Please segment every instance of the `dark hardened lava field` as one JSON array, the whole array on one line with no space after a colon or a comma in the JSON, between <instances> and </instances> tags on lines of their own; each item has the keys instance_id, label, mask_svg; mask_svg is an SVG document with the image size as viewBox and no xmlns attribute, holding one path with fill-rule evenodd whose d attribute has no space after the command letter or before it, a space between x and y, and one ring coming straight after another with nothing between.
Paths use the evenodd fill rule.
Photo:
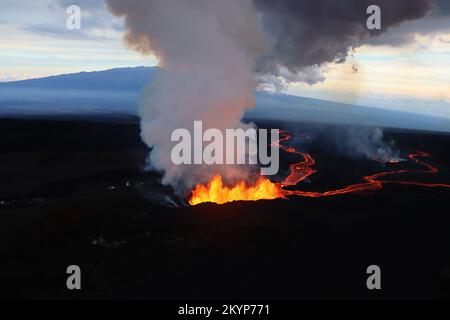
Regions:
<instances>
[{"instance_id":1,"label":"dark hardened lava field","mask_svg":"<svg viewBox=\"0 0 450 320\"><path fill-rule=\"evenodd\" d=\"M139 139L139 127L135 119L107 121L20 119L1 119L0 124L0 277L4 297L49 298L149 298L157 299L226 298L450 298L450 217L448 210L450 190L413 186L387 185L380 191L323 198L291 198L287 200L230 203L224 205L204 204L193 207L168 207L160 205L163 195L171 195L170 189L159 185L159 175L141 170L148 151ZM317 159L315 168L319 170L301 189L322 191L350 183L356 183L366 174L387 169L381 163L339 153L326 137L336 128L293 123L260 123L267 127L281 127L295 134L313 132L313 143L300 145ZM386 138L394 140L399 151L422 150L434 155L426 161L439 169L437 176L415 175L408 178L420 181L450 183L450 135L420 132L385 130ZM82 269L82 291L70 293L66 288L66 266L77 263ZM380 265L382 272L382 291L371 292L366 289L366 267L372 264ZM285 175L288 164L297 160L294 156L281 153Z\"/></svg>"}]
</instances>

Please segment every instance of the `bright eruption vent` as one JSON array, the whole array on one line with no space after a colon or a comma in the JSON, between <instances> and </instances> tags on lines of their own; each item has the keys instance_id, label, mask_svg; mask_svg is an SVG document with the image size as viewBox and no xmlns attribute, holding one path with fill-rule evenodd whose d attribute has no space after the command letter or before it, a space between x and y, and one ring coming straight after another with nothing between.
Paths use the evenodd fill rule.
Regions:
<instances>
[{"instance_id":1,"label":"bright eruption vent","mask_svg":"<svg viewBox=\"0 0 450 320\"><path fill-rule=\"evenodd\" d=\"M249 186L245 181L241 181L233 187L228 187L223 185L222 178L220 175L215 175L207 186L200 184L193 190L192 195L189 201L190 205L194 205L205 202L212 202L220 204L228 202L240 200L253 201L264 199L275 199L283 196L282 191L277 184L275 184L266 178L260 177L253 186Z\"/></svg>"},{"instance_id":2,"label":"bright eruption vent","mask_svg":"<svg viewBox=\"0 0 450 320\"><path fill-rule=\"evenodd\" d=\"M314 197L312 198L346 194L358 192L380 190L386 183L406 185L415 185L425 187L435 187L450 188L450 184L443 184L425 183L413 181L385 180L380 179L392 175L408 173L438 174L438 169L418 159L431 156L429 153L419 151L408 155L410 160L424 167L422 170L403 169L399 170L381 172L363 177L364 182L347 186L343 188L321 192L316 192L296 190L285 190L284 187L289 186L294 186L316 172L318 172L310 167L315 164L315 160L307 153L303 153L291 147L284 146L280 143L290 139L291 135L285 131L280 131L281 137L279 141L275 142L275 145L285 152L297 154L304 158L301 162L290 165L291 173L280 183L275 183L264 177L260 177L254 185L249 185L244 181L238 182L235 186L229 187L224 185L220 175L215 175L207 185L199 184L195 187L191 194L189 201L190 205L194 205L206 202L211 202L219 204L240 200L245 201L268 200L293 196Z\"/></svg>"}]
</instances>

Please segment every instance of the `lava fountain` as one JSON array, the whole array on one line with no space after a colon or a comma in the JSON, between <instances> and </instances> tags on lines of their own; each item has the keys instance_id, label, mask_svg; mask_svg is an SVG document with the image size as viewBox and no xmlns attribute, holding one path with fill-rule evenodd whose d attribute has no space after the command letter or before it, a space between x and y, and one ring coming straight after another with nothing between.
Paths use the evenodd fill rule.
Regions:
<instances>
[{"instance_id":1,"label":"lava fountain","mask_svg":"<svg viewBox=\"0 0 450 320\"><path fill-rule=\"evenodd\" d=\"M280 131L281 138L273 144L288 153L296 154L302 157L302 161L290 165L290 173L282 182L276 183L264 177L260 177L254 184L250 185L245 181L241 181L233 186L227 186L223 184L222 177L219 175L214 176L208 184L198 184L193 190L189 199L189 204L194 205L206 202L211 202L219 204L235 201L253 201L265 199L268 200L280 198L285 198L289 196L299 196L316 198L330 196L346 194L365 191L373 191L381 189L384 184L417 185L415 186L450 188L450 184L434 183L427 183L412 181L390 180L382 180L383 177L408 173L437 174L439 169L418 159L432 156L429 153L420 151L415 152L408 155L408 159L425 168L417 170L410 169L406 169L387 171L377 173L363 177L363 182L346 186L342 188L321 192L294 190L285 190L284 187L289 186L294 186L314 174L317 170L310 168L316 163L310 154L299 151L292 147L285 146L281 143L291 139L292 136L286 131Z\"/></svg>"},{"instance_id":2,"label":"lava fountain","mask_svg":"<svg viewBox=\"0 0 450 320\"><path fill-rule=\"evenodd\" d=\"M228 187L223 184L222 177L216 174L206 186L201 184L197 185L193 191L188 203L194 205L205 202L213 202L219 204L238 200L253 201L264 199L274 199L283 197L283 191L279 186L279 185L272 182L267 178L261 177L256 181L256 183L250 186L245 181L241 181L232 187Z\"/></svg>"}]
</instances>

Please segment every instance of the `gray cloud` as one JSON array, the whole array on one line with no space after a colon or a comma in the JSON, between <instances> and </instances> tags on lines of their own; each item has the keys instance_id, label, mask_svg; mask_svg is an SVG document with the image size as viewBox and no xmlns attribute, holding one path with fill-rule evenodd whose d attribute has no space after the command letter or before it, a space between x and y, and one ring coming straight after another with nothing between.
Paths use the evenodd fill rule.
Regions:
<instances>
[{"instance_id":1,"label":"gray cloud","mask_svg":"<svg viewBox=\"0 0 450 320\"><path fill-rule=\"evenodd\" d=\"M450 15L450 1L446 0L436 0L436 6L437 10L436 10L438 14L445 15Z\"/></svg>"},{"instance_id":2,"label":"gray cloud","mask_svg":"<svg viewBox=\"0 0 450 320\"><path fill-rule=\"evenodd\" d=\"M382 31L369 31L366 27L366 8L375 2L371 0L280 0L276 1L268 0L254 0L257 10L261 12L264 30L270 35L272 42L272 51L264 57L261 71L273 70L278 65L285 66L294 73L301 72L304 68L329 62L343 62L354 47L367 43L406 21L423 18L428 13L435 9L436 3L432 0L379 0L375 3L380 6L382 13ZM438 1L442 11L448 9L447 5L442 6L443 1ZM398 35L397 41L403 42L402 36Z\"/></svg>"}]
</instances>

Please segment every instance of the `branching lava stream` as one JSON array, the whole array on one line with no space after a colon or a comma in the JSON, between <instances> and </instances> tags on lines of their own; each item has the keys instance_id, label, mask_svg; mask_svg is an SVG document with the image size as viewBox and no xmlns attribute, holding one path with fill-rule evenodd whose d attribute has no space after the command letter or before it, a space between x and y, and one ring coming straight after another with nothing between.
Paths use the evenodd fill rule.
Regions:
<instances>
[{"instance_id":1,"label":"branching lava stream","mask_svg":"<svg viewBox=\"0 0 450 320\"><path fill-rule=\"evenodd\" d=\"M292 147L283 146L282 142L288 141L292 136L287 131L281 130L280 132L281 138L273 144L288 153L296 154L302 157L302 161L290 165L290 174L281 182L275 183L264 177L260 177L253 186L248 186L246 182L242 181L233 187L223 186L221 177L217 175L206 185L199 184L194 189L189 200L190 205L194 205L205 202L213 202L221 204L232 201L242 200L253 201L263 199L267 199L284 198L290 196L314 197L314 198L368 191L373 191L381 189L384 184L390 184L413 185L425 187L435 187L450 188L450 184L434 183L427 183L412 181L398 180L382 180L382 178L395 175L410 173L437 174L439 170L433 166L422 161L420 158L430 157L430 153L419 151L409 154L408 158L414 162L424 167L424 169L406 169L387 171L377 173L363 177L364 182L354 184L338 189L322 192L295 190L286 190L285 187L291 186L295 186L318 171L311 167L316 163L310 154L299 151Z\"/></svg>"}]
</instances>

